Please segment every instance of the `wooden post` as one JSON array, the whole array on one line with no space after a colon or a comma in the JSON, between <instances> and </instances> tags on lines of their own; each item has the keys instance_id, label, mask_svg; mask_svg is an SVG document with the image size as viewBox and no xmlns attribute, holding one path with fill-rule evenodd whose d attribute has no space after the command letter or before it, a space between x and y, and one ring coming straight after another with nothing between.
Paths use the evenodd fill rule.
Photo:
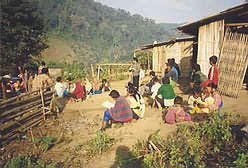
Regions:
<instances>
[{"instance_id":1,"label":"wooden post","mask_svg":"<svg viewBox=\"0 0 248 168\"><path fill-rule=\"evenodd\" d=\"M111 64L109 67L109 80L111 80Z\"/></svg>"},{"instance_id":2,"label":"wooden post","mask_svg":"<svg viewBox=\"0 0 248 168\"><path fill-rule=\"evenodd\" d=\"M46 115L45 109L45 105L44 100L43 93L42 89L40 89L40 93L42 104L42 108L44 120L46 119L45 115Z\"/></svg>"},{"instance_id":3,"label":"wooden post","mask_svg":"<svg viewBox=\"0 0 248 168\"><path fill-rule=\"evenodd\" d=\"M111 79L111 71L110 70L111 66L108 66L108 75L110 81Z\"/></svg>"},{"instance_id":4,"label":"wooden post","mask_svg":"<svg viewBox=\"0 0 248 168\"><path fill-rule=\"evenodd\" d=\"M91 64L92 77L94 78L95 77L93 65Z\"/></svg>"},{"instance_id":5,"label":"wooden post","mask_svg":"<svg viewBox=\"0 0 248 168\"><path fill-rule=\"evenodd\" d=\"M98 65L97 76L98 82L100 78L100 65Z\"/></svg>"},{"instance_id":6,"label":"wooden post","mask_svg":"<svg viewBox=\"0 0 248 168\"><path fill-rule=\"evenodd\" d=\"M2 96L4 100L7 100L6 91L6 87L3 81L1 83L2 92Z\"/></svg>"},{"instance_id":7,"label":"wooden post","mask_svg":"<svg viewBox=\"0 0 248 168\"><path fill-rule=\"evenodd\" d=\"M149 53L147 56L147 60L148 68L147 66L149 72L150 70L150 66Z\"/></svg>"},{"instance_id":8,"label":"wooden post","mask_svg":"<svg viewBox=\"0 0 248 168\"><path fill-rule=\"evenodd\" d=\"M117 81L118 77L117 73L118 67L118 66L115 66L115 78Z\"/></svg>"}]
</instances>

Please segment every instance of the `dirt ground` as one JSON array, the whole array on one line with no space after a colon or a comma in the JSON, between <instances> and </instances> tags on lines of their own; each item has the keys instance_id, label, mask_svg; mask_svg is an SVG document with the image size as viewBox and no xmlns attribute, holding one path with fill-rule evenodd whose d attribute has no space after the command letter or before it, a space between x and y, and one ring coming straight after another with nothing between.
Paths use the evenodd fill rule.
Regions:
<instances>
[{"instance_id":1,"label":"dirt ground","mask_svg":"<svg viewBox=\"0 0 248 168\"><path fill-rule=\"evenodd\" d=\"M63 142L57 144L43 155L43 159L47 159L55 161L79 163L77 164L72 164L68 167L97 168L116 168L115 161L116 151L121 148L125 149L126 151L131 150L132 146L139 140L146 139L151 134L160 128L160 134L166 137L176 130L177 125L170 125L162 123L162 115L161 110L153 109L150 107L146 107L146 111L143 119L125 124L122 126L115 125L111 128L106 130L106 133L116 139L115 143L110 150L87 161L83 158L85 150L76 151L75 149L84 143L92 137L96 135L96 131L100 129L103 113L105 109L102 105L103 102L107 100L112 101L107 92L99 95L93 95L84 102L68 103L63 111L59 116L57 120L52 120L48 121L39 128L39 133L34 134L34 136L39 136L39 134L43 134L48 130L52 130L59 137L63 135L64 139ZM241 90L239 98L235 99L229 97L223 96L224 106L222 110L224 112L229 112L233 114L240 114L243 121L248 123L248 111L246 106L248 102L248 91L244 90ZM121 95L126 95L126 90L127 80L112 83L112 88L120 91ZM20 151L26 145L22 145L12 144L10 151ZM176 95L182 96L186 101L189 96L182 92L179 88L175 88Z\"/></svg>"}]
</instances>

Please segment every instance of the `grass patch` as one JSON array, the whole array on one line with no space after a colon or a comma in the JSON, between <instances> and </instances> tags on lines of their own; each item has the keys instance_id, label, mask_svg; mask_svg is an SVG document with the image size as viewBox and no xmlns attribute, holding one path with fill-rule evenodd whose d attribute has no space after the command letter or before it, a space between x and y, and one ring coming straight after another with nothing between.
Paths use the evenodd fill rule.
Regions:
<instances>
[{"instance_id":1,"label":"grass patch","mask_svg":"<svg viewBox=\"0 0 248 168\"><path fill-rule=\"evenodd\" d=\"M24 155L26 156L20 156L13 158L5 164L4 168L57 168L62 167L57 163L46 163L39 159L34 156Z\"/></svg>"},{"instance_id":2,"label":"grass patch","mask_svg":"<svg viewBox=\"0 0 248 168\"><path fill-rule=\"evenodd\" d=\"M110 148L114 143L114 138L113 138L105 133L100 131L97 131L96 134L96 136L87 142L85 146L87 153L87 155L91 156L91 157L97 154L100 154Z\"/></svg>"},{"instance_id":3,"label":"grass patch","mask_svg":"<svg viewBox=\"0 0 248 168\"><path fill-rule=\"evenodd\" d=\"M144 141L138 141L133 148L131 154L127 159L119 157L118 164L119 167L124 167L128 160L135 160L141 164L135 167L153 168L172 167L182 168L187 167L195 168L208 167L236 167L243 168L248 167L248 135L244 132L241 131L239 125L231 125L229 121L225 118L220 119L216 117L210 119L201 123L196 123L193 125L179 125L176 133L165 139L160 136L159 131L157 131Z\"/></svg>"},{"instance_id":4,"label":"grass patch","mask_svg":"<svg viewBox=\"0 0 248 168\"><path fill-rule=\"evenodd\" d=\"M49 136L45 136L40 138L35 138L32 143L39 146L39 149L40 147L42 151L45 152L51 148L54 144L56 142L56 138L54 137Z\"/></svg>"}]
</instances>

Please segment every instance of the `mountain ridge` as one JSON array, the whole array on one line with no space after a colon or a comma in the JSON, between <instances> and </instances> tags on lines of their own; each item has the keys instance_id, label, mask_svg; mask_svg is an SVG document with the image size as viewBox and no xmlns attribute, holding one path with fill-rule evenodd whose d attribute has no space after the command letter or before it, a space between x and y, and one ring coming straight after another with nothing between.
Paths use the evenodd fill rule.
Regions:
<instances>
[{"instance_id":1,"label":"mountain ridge","mask_svg":"<svg viewBox=\"0 0 248 168\"><path fill-rule=\"evenodd\" d=\"M175 32L171 31L170 27L176 26L173 24L156 24L154 20L142 17L141 15L136 14L132 15L128 12L122 9L115 9L94 1L92 0L37 0L39 3L39 9L44 19L44 23L49 33L56 37L57 36L67 41L77 57L79 63L87 65L94 63L113 62L125 62L131 60L134 49L146 44L153 43L153 41L165 41L175 36Z\"/></svg>"}]
</instances>

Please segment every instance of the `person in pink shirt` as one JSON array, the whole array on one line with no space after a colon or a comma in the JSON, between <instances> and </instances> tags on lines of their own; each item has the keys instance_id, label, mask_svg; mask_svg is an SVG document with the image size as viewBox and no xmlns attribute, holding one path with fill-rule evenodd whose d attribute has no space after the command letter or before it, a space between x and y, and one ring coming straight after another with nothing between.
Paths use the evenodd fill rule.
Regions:
<instances>
[{"instance_id":1,"label":"person in pink shirt","mask_svg":"<svg viewBox=\"0 0 248 168\"><path fill-rule=\"evenodd\" d=\"M170 107L169 107L168 111L165 117L165 122L169 124L174 124L178 122L189 121L191 121L191 116L189 114L185 113L185 112L182 106L183 102L183 98L179 96L175 97L174 101L174 105Z\"/></svg>"},{"instance_id":2,"label":"person in pink shirt","mask_svg":"<svg viewBox=\"0 0 248 168\"><path fill-rule=\"evenodd\" d=\"M212 110L214 110L218 112L218 117L221 117L220 112L220 110L223 105L223 101L221 96L218 92L217 90L217 86L215 84L211 83L207 86L210 87L211 87L211 95L214 99L215 100L213 106L212 104L209 108Z\"/></svg>"}]
</instances>

